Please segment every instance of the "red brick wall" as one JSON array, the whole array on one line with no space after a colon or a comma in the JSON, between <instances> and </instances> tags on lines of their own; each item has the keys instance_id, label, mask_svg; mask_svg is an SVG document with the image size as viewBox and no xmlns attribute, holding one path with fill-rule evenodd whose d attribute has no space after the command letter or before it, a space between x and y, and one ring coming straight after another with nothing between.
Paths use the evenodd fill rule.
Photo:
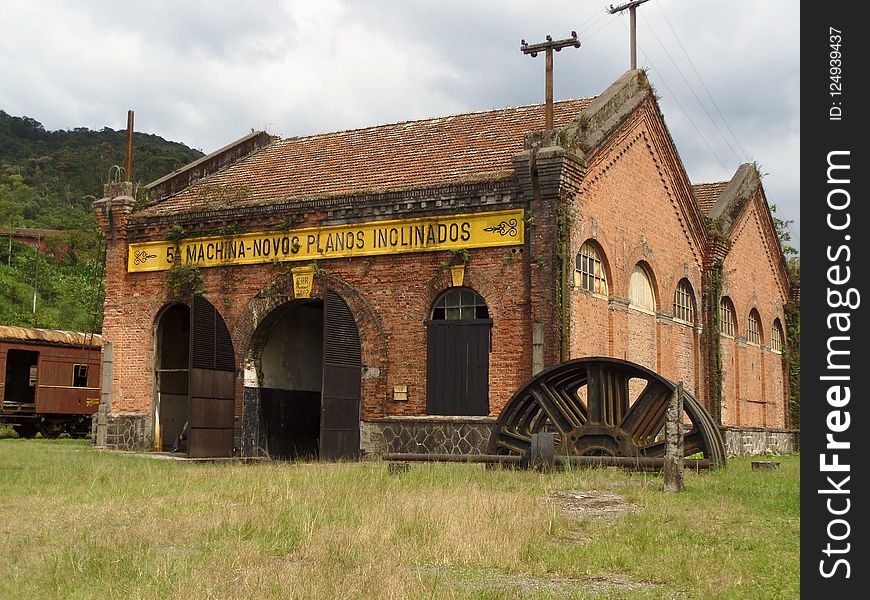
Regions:
<instances>
[{"instance_id":1,"label":"red brick wall","mask_svg":"<svg viewBox=\"0 0 870 600\"><path fill-rule=\"evenodd\" d=\"M722 335L720 339L721 351L721 362L723 371L722 378L722 394L724 401L722 405L722 424L727 425L738 425L740 421L739 404L735 399L739 397L740 373L737 357L737 343L734 337Z\"/></svg>"},{"instance_id":2,"label":"red brick wall","mask_svg":"<svg viewBox=\"0 0 870 600\"><path fill-rule=\"evenodd\" d=\"M445 251L377 257L319 261L323 273L316 275L313 296L320 297L325 286L336 289L350 306L360 330L363 366L379 371L363 379L363 419L389 415L417 415L426 413L426 332L424 324L435 298L450 287L450 272L444 265L447 257ZM170 300L168 272L126 274L126 241L111 242L107 262L107 294L103 336L115 344L114 412L152 412L155 331L159 312ZM497 415L515 390L531 375L531 344L526 253L514 253L507 247L470 250L471 259L465 271L465 285L476 290L486 300L493 323L489 395L491 414ZM292 298L291 263L236 267L201 268L205 294L225 320L233 338L239 374L237 381L237 416L241 416L243 375L251 354L249 349L257 326L271 310ZM394 401L392 396L393 385L407 385L408 401Z\"/></svg>"},{"instance_id":3,"label":"red brick wall","mask_svg":"<svg viewBox=\"0 0 870 600\"><path fill-rule=\"evenodd\" d=\"M785 322L783 307L787 299L787 292L779 277L777 267L778 255L764 223L762 192L758 191L732 228L732 245L724 263L724 280L722 293L732 300L735 311L735 328L738 341L723 343L723 348L730 345L737 356L738 383L735 389L726 376L723 394L729 420L725 423L744 426L769 427L784 427L786 423L787 397L781 354L770 350L770 339L775 319ZM752 309L758 310L760 319L761 345L746 344L749 314ZM723 359L730 360L723 351Z\"/></svg>"},{"instance_id":4,"label":"red brick wall","mask_svg":"<svg viewBox=\"0 0 870 600\"><path fill-rule=\"evenodd\" d=\"M572 357L606 355L633 361L649 367L674 380L682 379L688 389L703 401L699 336L695 328L671 320L674 294L679 280L687 278L695 291L696 312L700 304L702 244L690 234L683 202L687 192L685 181L672 169L675 159L655 111L643 107L591 160L579 192L573 203L572 256L576 256L583 242L593 238L600 246L607 269L610 303L576 289L572 295L570 352ZM650 273L657 302L658 315L646 314L628 307L628 288L632 271L638 262L645 262Z\"/></svg>"}]
</instances>

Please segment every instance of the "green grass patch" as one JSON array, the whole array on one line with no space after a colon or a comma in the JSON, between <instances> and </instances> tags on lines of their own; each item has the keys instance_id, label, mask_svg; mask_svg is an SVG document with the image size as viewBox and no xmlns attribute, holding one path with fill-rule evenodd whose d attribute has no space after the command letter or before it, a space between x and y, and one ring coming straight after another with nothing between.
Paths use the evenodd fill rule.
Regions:
<instances>
[{"instance_id":1,"label":"green grass patch","mask_svg":"<svg viewBox=\"0 0 870 600\"><path fill-rule=\"evenodd\" d=\"M731 460L723 471L687 475L686 493L663 494L660 476L609 469L574 469L550 474L485 468L478 465L418 463L405 473L390 474L386 464L192 463L97 451L82 440L9 439L0 442L0 598L377 598L795 598L799 596L799 455L776 458L783 463L777 471L751 471L749 459ZM564 498L576 497L580 513L563 504ZM615 502L632 510L610 512Z\"/></svg>"}]
</instances>

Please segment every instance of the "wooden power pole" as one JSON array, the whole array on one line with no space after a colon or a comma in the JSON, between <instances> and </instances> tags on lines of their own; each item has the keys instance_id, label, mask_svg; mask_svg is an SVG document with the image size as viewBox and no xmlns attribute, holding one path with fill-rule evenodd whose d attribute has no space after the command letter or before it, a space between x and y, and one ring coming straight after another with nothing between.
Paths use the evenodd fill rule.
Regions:
<instances>
[{"instance_id":1,"label":"wooden power pole","mask_svg":"<svg viewBox=\"0 0 870 600\"><path fill-rule=\"evenodd\" d=\"M127 121L126 151L125 160L125 181L133 181L132 168L133 145L134 115L134 110L128 110Z\"/></svg>"},{"instance_id":2,"label":"wooden power pole","mask_svg":"<svg viewBox=\"0 0 870 600\"><path fill-rule=\"evenodd\" d=\"M563 40L553 41L551 36L546 36L547 41L535 44L527 44L525 40L521 40L521 51L525 54L529 54L533 57L537 56L538 52L544 51L546 56L545 75L545 128L548 132L554 128L553 119L553 51L559 51L563 48L568 47L580 48L581 44L577 37L576 31L572 31L572 37Z\"/></svg>"},{"instance_id":3,"label":"wooden power pole","mask_svg":"<svg viewBox=\"0 0 870 600\"><path fill-rule=\"evenodd\" d=\"M615 14L621 12L627 8L630 13L630 69L634 71L637 67L636 36L636 7L648 1L649 0L634 0L625 4L615 7L610 4L609 14Z\"/></svg>"}]
</instances>

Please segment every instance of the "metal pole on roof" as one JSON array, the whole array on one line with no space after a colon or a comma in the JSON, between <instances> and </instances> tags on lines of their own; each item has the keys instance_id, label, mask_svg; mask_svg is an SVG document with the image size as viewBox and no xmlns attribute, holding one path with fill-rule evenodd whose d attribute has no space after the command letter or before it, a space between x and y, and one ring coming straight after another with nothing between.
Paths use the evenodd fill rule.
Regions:
<instances>
[{"instance_id":1,"label":"metal pole on roof","mask_svg":"<svg viewBox=\"0 0 870 600\"><path fill-rule=\"evenodd\" d=\"M538 52L544 51L546 56L545 73L545 129L550 132L554 127L553 104L553 51L559 51L563 48L568 47L580 48L581 44L577 37L576 31L572 31L572 37L563 40L553 41L551 35L546 36L547 41L535 44L528 44L525 40L521 40L521 51L526 54L536 58Z\"/></svg>"},{"instance_id":2,"label":"metal pole on roof","mask_svg":"<svg viewBox=\"0 0 870 600\"><path fill-rule=\"evenodd\" d=\"M628 8L630 15L630 69L634 71L637 67L636 18L636 7L648 1L649 0L634 0L625 4L615 7L610 4L609 14L615 14Z\"/></svg>"},{"instance_id":3,"label":"metal pole on roof","mask_svg":"<svg viewBox=\"0 0 870 600\"><path fill-rule=\"evenodd\" d=\"M125 171L126 181L133 181L132 168L133 142L133 118L134 114L133 110L128 110L127 121L126 153L125 160Z\"/></svg>"}]
</instances>

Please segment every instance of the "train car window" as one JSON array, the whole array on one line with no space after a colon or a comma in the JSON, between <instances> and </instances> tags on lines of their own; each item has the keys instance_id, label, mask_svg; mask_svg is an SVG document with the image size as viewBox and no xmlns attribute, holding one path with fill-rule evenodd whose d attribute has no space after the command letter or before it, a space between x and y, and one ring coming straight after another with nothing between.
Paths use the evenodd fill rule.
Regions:
<instances>
[{"instance_id":1,"label":"train car window","mask_svg":"<svg viewBox=\"0 0 870 600\"><path fill-rule=\"evenodd\" d=\"M38 375L38 368L35 364L29 367L29 387L35 387L37 383Z\"/></svg>"},{"instance_id":2,"label":"train car window","mask_svg":"<svg viewBox=\"0 0 870 600\"><path fill-rule=\"evenodd\" d=\"M82 364L75 364L73 370L73 387L87 387L88 371L88 365Z\"/></svg>"}]
</instances>

